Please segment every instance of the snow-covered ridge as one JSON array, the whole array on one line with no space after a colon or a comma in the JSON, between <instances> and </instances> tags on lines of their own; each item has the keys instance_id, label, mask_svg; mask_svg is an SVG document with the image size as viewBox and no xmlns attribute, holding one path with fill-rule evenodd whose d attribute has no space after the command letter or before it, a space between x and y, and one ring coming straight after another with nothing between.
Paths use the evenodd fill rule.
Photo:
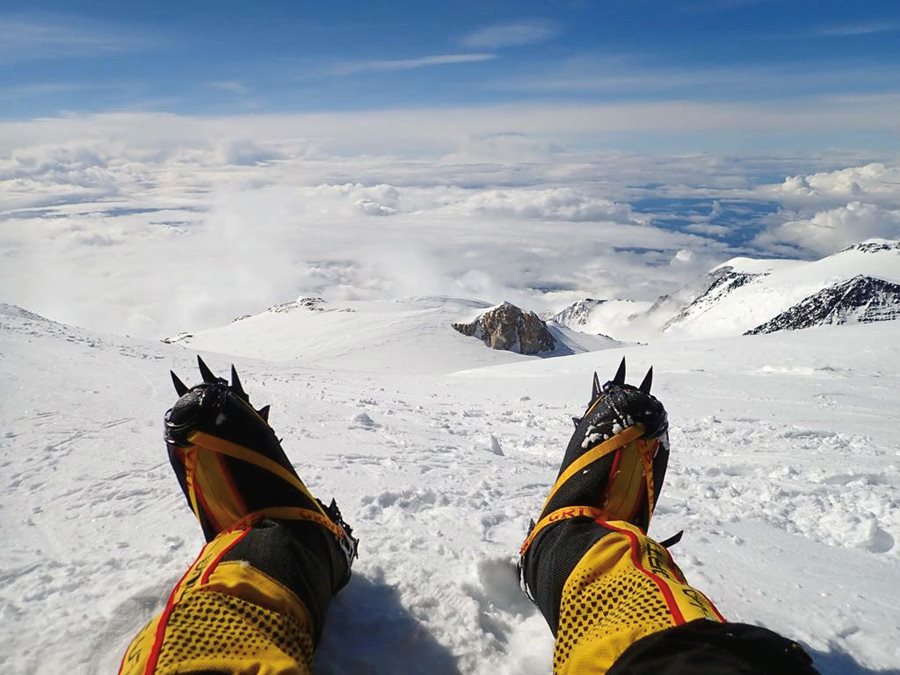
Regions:
<instances>
[{"instance_id":1,"label":"snow-covered ridge","mask_svg":"<svg viewBox=\"0 0 900 675\"><path fill-rule=\"evenodd\" d=\"M864 242L847 247L842 249L841 253L852 251L857 251L865 253L879 253L887 251L896 251L900 250L900 241L887 240L883 239L871 239Z\"/></svg>"},{"instance_id":2,"label":"snow-covered ridge","mask_svg":"<svg viewBox=\"0 0 900 675\"><path fill-rule=\"evenodd\" d=\"M867 323L900 319L900 285L871 277L859 275L848 281L830 286L807 298L762 325L750 330L747 334L769 333L781 330L794 330L823 325L841 325L855 323Z\"/></svg>"},{"instance_id":3,"label":"snow-covered ridge","mask_svg":"<svg viewBox=\"0 0 900 675\"><path fill-rule=\"evenodd\" d=\"M635 317L641 316L652 308L651 303L626 300L602 300L589 298L578 301L558 312L548 312L543 315L545 319L578 332L585 333L609 339L618 339L624 341L632 341L644 339L640 330L633 330Z\"/></svg>"},{"instance_id":4,"label":"snow-covered ridge","mask_svg":"<svg viewBox=\"0 0 900 675\"><path fill-rule=\"evenodd\" d=\"M646 311L632 314L624 325L611 323L604 327L597 317L606 304L588 300L573 304L556 315L558 319L575 329L591 332L606 332L616 338L649 341L670 338L701 338L742 334L767 325L767 330L806 327L828 323L863 322L894 319L891 284L900 283L900 241L871 239L815 261L734 258L715 267L703 277L673 294L662 297ZM847 284L858 277L870 278L870 282L852 284L852 293ZM840 309L835 306L835 297L845 297L846 306ZM835 311L820 311L823 303ZM808 323L812 316L819 317L817 324ZM872 307L869 311L856 311L865 306Z\"/></svg>"},{"instance_id":5,"label":"snow-covered ridge","mask_svg":"<svg viewBox=\"0 0 900 675\"><path fill-rule=\"evenodd\" d=\"M900 281L900 246L897 241L871 240L816 261L808 262L793 261L788 265L774 267L771 271L748 278L733 276L724 294L720 283L714 283L701 295L669 320L662 329L665 334L680 337L704 337L742 333L762 325L825 289L842 286L847 281L861 275L889 281Z\"/></svg>"},{"instance_id":6,"label":"snow-covered ridge","mask_svg":"<svg viewBox=\"0 0 900 675\"><path fill-rule=\"evenodd\" d=\"M732 258L711 269L709 274L713 274L722 269L727 268L736 273L749 274L754 275L763 274L790 269L799 265L802 266L805 261L786 259L769 259L767 258L759 259L741 256Z\"/></svg>"},{"instance_id":7,"label":"snow-covered ridge","mask_svg":"<svg viewBox=\"0 0 900 675\"><path fill-rule=\"evenodd\" d=\"M586 298L572 304L558 312L549 312L545 314L543 318L553 320L560 324L573 328L578 329L587 325L590 321L591 317L596 309L606 303L606 300Z\"/></svg>"},{"instance_id":8,"label":"snow-covered ridge","mask_svg":"<svg viewBox=\"0 0 900 675\"><path fill-rule=\"evenodd\" d=\"M275 361L299 361L305 364L334 368L368 371L419 373L451 372L476 365L491 365L538 357L488 349L481 342L468 338L453 329L452 323L472 321L492 307L483 301L437 296L421 296L385 301L330 301L319 298L301 298L296 301L274 306L259 314L245 317L226 326L183 334L169 340L189 349L199 349ZM558 347L542 356L556 356L618 346L618 342L598 337L579 335L564 327L556 326L547 329Z\"/></svg>"}]
</instances>

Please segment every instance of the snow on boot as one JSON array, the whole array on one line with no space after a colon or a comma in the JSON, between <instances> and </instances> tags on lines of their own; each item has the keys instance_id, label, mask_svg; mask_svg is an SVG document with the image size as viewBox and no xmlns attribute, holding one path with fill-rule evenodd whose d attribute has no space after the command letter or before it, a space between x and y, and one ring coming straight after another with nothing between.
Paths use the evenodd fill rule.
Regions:
<instances>
[{"instance_id":1,"label":"snow on boot","mask_svg":"<svg viewBox=\"0 0 900 675\"><path fill-rule=\"evenodd\" d=\"M165 438L171 463L190 507L200 522L208 542L221 532L250 525L267 518L283 522L303 521L316 523L333 535L347 560L347 574L356 554L358 542L352 535L352 529L344 522L334 501L327 507L310 493L292 466L267 420L269 406L256 411L250 402L232 365L230 382L216 377L198 355L198 361L203 383L189 388L172 372L172 378L180 398L165 416Z\"/></svg>"}]
</instances>

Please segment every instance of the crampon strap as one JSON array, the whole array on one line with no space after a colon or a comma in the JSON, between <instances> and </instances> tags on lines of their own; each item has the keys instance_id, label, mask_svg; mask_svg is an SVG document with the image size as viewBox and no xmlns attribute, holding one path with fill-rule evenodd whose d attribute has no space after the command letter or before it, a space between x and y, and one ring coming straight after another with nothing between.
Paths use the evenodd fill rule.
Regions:
<instances>
[{"instance_id":1,"label":"crampon strap","mask_svg":"<svg viewBox=\"0 0 900 675\"><path fill-rule=\"evenodd\" d=\"M637 424L624 430L596 446L573 461L558 477L544 502L543 511L557 492L571 477L584 470L592 463L634 442L638 442L637 448L644 471L648 499L651 513L655 504L655 492L653 478L653 458L649 453L649 444L640 443L640 438L646 430L642 424ZM579 517L591 518L595 520L609 520L608 515L602 508L587 506L571 506L555 510L541 518L531 530L520 548L520 555L524 555L538 534L546 527L561 520Z\"/></svg>"},{"instance_id":2,"label":"crampon strap","mask_svg":"<svg viewBox=\"0 0 900 675\"><path fill-rule=\"evenodd\" d=\"M277 476L289 484L315 504L320 504L297 476L278 463L249 449L221 438L197 430L187 438L190 443L201 449L229 456L258 467ZM347 534L343 527L337 524L324 512L302 507L286 506L282 507L267 507L245 514L234 526L245 527L264 518L291 520L305 520L314 522L324 527L340 539L345 539Z\"/></svg>"}]
</instances>

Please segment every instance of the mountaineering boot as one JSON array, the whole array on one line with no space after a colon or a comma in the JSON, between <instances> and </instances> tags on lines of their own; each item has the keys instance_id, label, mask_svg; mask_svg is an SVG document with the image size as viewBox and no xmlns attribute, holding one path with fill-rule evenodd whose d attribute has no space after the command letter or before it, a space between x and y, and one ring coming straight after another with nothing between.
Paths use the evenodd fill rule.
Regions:
<instances>
[{"instance_id":1,"label":"mountaineering boot","mask_svg":"<svg viewBox=\"0 0 900 675\"><path fill-rule=\"evenodd\" d=\"M223 531L251 524L265 518L283 521L308 521L318 524L332 534L347 560L347 576L356 553L358 543L334 501L327 507L310 493L290 463L268 421L269 406L256 410L250 402L232 365L230 382L216 377L198 355L203 383L189 388L172 372L172 378L180 398L165 416L165 438L170 461L191 509L197 517L208 542Z\"/></svg>"},{"instance_id":2,"label":"mountaineering boot","mask_svg":"<svg viewBox=\"0 0 900 675\"><path fill-rule=\"evenodd\" d=\"M292 466L268 422L268 407L254 410L233 366L230 383L215 376L198 356L203 383L189 388L172 372L179 399L165 415L165 439L170 460L189 505L202 526L207 543L173 589L163 610L140 631L126 651L120 669L121 675L173 675L187 673L307 675L313 671L314 656L328 608L336 593L348 582L358 543L333 500L328 508L312 496Z\"/></svg>"},{"instance_id":3,"label":"mountaineering boot","mask_svg":"<svg viewBox=\"0 0 900 675\"><path fill-rule=\"evenodd\" d=\"M601 386L598 377L594 374L591 399L582 418L573 418L576 427L563 458L557 478L546 499L539 518L522 547L523 554L545 527L561 520L577 517L589 517L596 520L629 522L646 532L664 480L669 454L667 414L662 404L650 392L652 381L652 367L638 388L625 383L625 361L623 357L615 377Z\"/></svg>"},{"instance_id":4,"label":"mountaineering boot","mask_svg":"<svg viewBox=\"0 0 900 675\"><path fill-rule=\"evenodd\" d=\"M662 403L650 394L652 367L639 386L626 384L624 358L614 378L601 386L595 373L588 407L582 418L573 418L576 427L568 445L556 479L521 548L518 568L522 589L540 609L556 639L553 670L557 673L605 672L630 645L645 636L698 619L722 622L722 616L704 595L689 585L664 546L646 536L665 476L669 456L667 415Z\"/></svg>"}]
</instances>

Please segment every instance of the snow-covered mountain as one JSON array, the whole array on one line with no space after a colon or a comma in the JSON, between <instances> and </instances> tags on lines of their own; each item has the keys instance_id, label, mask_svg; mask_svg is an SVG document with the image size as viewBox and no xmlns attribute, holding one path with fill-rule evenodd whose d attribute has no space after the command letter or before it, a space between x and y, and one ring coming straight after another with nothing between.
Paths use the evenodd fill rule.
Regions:
<instances>
[{"instance_id":1,"label":"snow-covered mountain","mask_svg":"<svg viewBox=\"0 0 900 675\"><path fill-rule=\"evenodd\" d=\"M867 323L900 319L900 284L862 275L858 275L848 281L830 286L807 298L758 327L747 332L751 334L769 333L781 330L795 330L821 325L839 325L855 323Z\"/></svg>"},{"instance_id":2,"label":"snow-covered mountain","mask_svg":"<svg viewBox=\"0 0 900 675\"><path fill-rule=\"evenodd\" d=\"M609 337L614 334L619 340L630 341L640 339L643 335L640 330L635 330L634 323L637 317L641 316L651 308L651 303L617 299L605 300L589 298L577 301L558 312L546 312L544 318L573 330L594 335Z\"/></svg>"},{"instance_id":3,"label":"snow-covered mountain","mask_svg":"<svg viewBox=\"0 0 900 675\"><path fill-rule=\"evenodd\" d=\"M662 338L699 338L738 335L766 326L766 331L808 327L814 325L877 321L897 318L893 288L900 280L900 241L870 240L816 261L734 258L712 269L708 274L674 294L662 297L647 310L630 315L624 326L610 322L605 331L599 314L607 303L576 303L558 314L559 320L574 329L605 332L619 339L655 340Z\"/></svg>"},{"instance_id":4,"label":"snow-covered mountain","mask_svg":"<svg viewBox=\"0 0 900 675\"><path fill-rule=\"evenodd\" d=\"M0 306L0 486L0 629L0 669L8 674L113 673L131 636L154 614L204 541L169 468L161 436L161 414L175 401L167 370L197 382L193 339L219 352L255 353L268 359L203 352L204 359L220 374L234 361L255 404L272 404L270 419L301 476L318 496L335 497L362 542L353 578L332 604L316 669L325 674L407 672L540 675L551 672L553 639L545 622L517 588L515 554L553 479L571 431L570 415L583 413L594 369L609 378L623 355L637 374L655 365L654 391L670 410L672 458L651 533L658 538L686 529L673 554L688 578L710 596L728 619L757 623L787 634L806 645L823 675L857 675L894 668L900 663L900 603L894 601L900 557L900 478L895 413L900 405L900 322L816 328L807 331L628 347L545 359L494 351L448 328L443 364L467 364L465 372L414 372L401 357L390 372L377 361L391 353L383 344L364 345L376 334L427 336L436 303L477 314L481 308L461 301L402 302L393 311L319 302L322 311L292 305L172 344L99 334L50 321L10 306ZM326 343L315 347L329 364L339 345L359 371L335 370L297 359L295 322ZM357 341L341 334L355 327L364 332Z\"/></svg>"},{"instance_id":5,"label":"snow-covered mountain","mask_svg":"<svg viewBox=\"0 0 900 675\"><path fill-rule=\"evenodd\" d=\"M557 350L536 356L493 350L453 329L452 323L472 321L491 307L488 303L440 296L407 298L390 301L350 301L328 302L318 298L304 298L272 307L257 315L241 317L228 325L168 339L190 349L221 351L248 357L281 360L296 360L306 365L345 369L417 372L449 372L475 366L493 365L549 356L556 356L615 347L620 343L607 338L584 335L560 326L547 326L557 345Z\"/></svg>"}]
</instances>

